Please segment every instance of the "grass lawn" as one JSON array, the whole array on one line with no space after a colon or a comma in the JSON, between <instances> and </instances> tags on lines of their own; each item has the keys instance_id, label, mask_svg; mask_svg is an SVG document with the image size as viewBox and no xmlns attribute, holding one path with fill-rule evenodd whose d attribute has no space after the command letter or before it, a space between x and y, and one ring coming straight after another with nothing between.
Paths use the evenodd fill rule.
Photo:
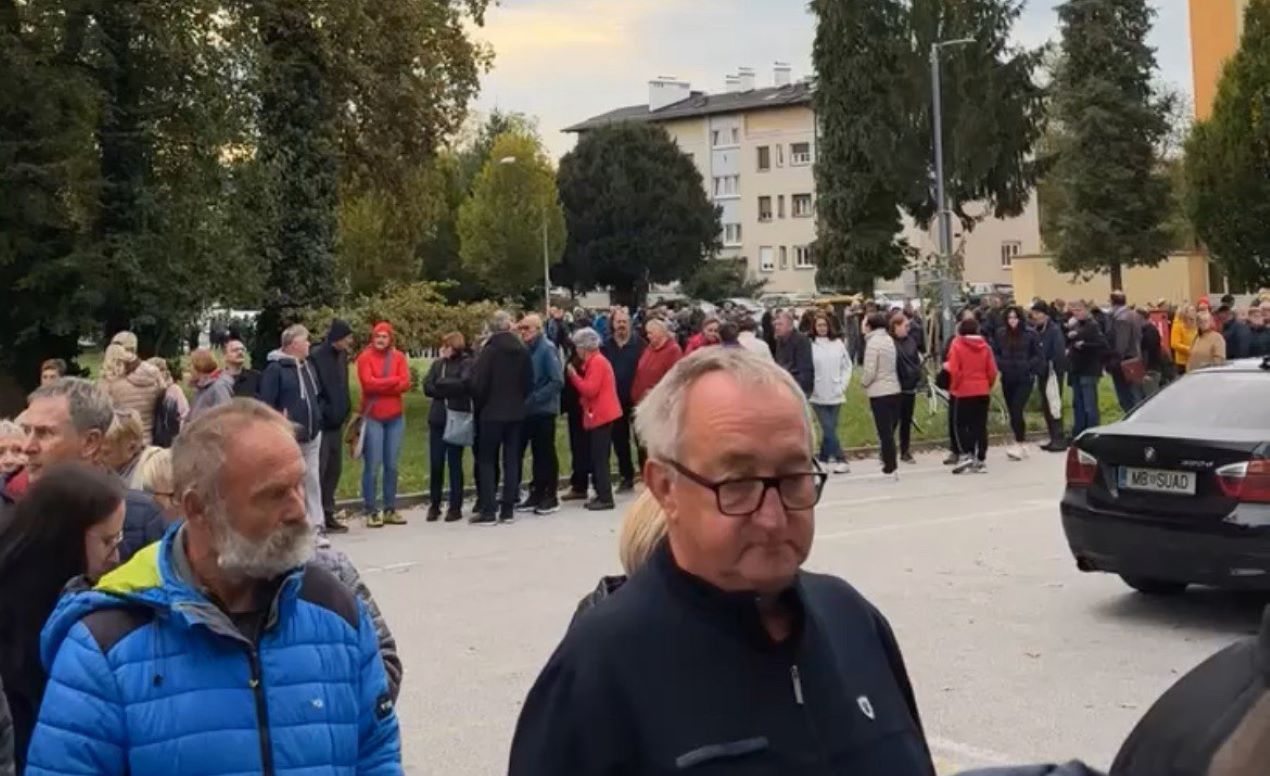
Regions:
<instances>
[{"instance_id":1,"label":"grass lawn","mask_svg":"<svg viewBox=\"0 0 1270 776\"><path fill-rule=\"evenodd\" d=\"M406 429L399 469L399 493L423 492L428 488L429 468L427 417L431 401L418 389L404 396ZM857 367L839 418L839 437L845 449L877 445L877 437L867 398L859 384ZM932 415L925 396L919 396L915 413L914 442L946 440L947 417L945 408L941 403ZM339 498L359 498L362 467L360 459L346 458L338 491ZM1100 381L1100 408L1103 421L1110 422L1120 417L1121 413L1109 378ZM559 456L562 475L567 475L571 459L568 452L567 425L563 416L557 423L556 445ZM1039 395L1034 391L1027 416L1028 432L1043 432L1046 427L1040 410ZM990 417L990 433L1008 433L1008 426L998 409L1004 405L999 386L994 392L997 398ZM101 352L85 352L79 358L79 363L90 370L95 377L100 370ZM1069 430L1071 419L1071 390L1064 389L1064 422ZM472 486L472 457L469 451L464 457L465 485ZM411 366L421 376L427 373L428 359L411 359ZM358 406L361 391L355 375L351 373L353 407Z\"/></svg>"}]
</instances>

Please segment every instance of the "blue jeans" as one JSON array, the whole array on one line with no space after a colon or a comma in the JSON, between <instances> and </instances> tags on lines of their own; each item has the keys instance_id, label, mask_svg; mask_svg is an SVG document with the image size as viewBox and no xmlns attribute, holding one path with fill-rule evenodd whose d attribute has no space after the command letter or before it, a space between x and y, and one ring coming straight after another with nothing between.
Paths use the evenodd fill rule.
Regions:
<instances>
[{"instance_id":1,"label":"blue jeans","mask_svg":"<svg viewBox=\"0 0 1270 776\"><path fill-rule=\"evenodd\" d=\"M822 437L818 459L827 462L832 460L845 461L845 457L838 437L837 428L841 404L813 404L812 407L819 422L822 430Z\"/></svg>"},{"instance_id":2,"label":"blue jeans","mask_svg":"<svg viewBox=\"0 0 1270 776\"><path fill-rule=\"evenodd\" d=\"M368 513L376 510L376 494L379 469L383 468L383 505L385 510L395 510L398 479L398 465L405 428L403 415L387 421L365 420L365 433L363 451L362 495L364 508Z\"/></svg>"},{"instance_id":3,"label":"blue jeans","mask_svg":"<svg viewBox=\"0 0 1270 776\"><path fill-rule=\"evenodd\" d=\"M1074 376L1070 379L1073 390L1073 439L1085 430L1100 425L1100 415L1098 399L1100 376Z\"/></svg>"}]
</instances>

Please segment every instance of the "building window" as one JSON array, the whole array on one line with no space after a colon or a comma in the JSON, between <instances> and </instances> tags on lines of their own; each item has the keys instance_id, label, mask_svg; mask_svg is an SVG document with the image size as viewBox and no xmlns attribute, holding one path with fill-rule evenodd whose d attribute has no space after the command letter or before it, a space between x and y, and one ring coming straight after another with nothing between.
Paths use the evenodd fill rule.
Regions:
<instances>
[{"instance_id":1,"label":"building window","mask_svg":"<svg viewBox=\"0 0 1270 776\"><path fill-rule=\"evenodd\" d=\"M805 142L793 143L790 146L790 162L791 166L804 166L810 164L812 160L811 149L810 143Z\"/></svg>"},{"instance_id":2,"label":"building window","mask_svg":"<svg viewBox=\"0 0 1270 776\"><path fill-rule=\"evenodd\" d=\"M1013 259L1019 255L1021 250L1021 243L1017 241L1007 241L1002 243L1001 248L1001 266L1009 269L1012 265Z\"/></svg>"},{"instance_id":3,"label":"building window","mask_svg":"<svg viewBox=\"0 0 1270 776\"><path fill-rule=\"evenodd\" d=\"M778 195L777 202L777 217L783 220L786 216L785 203L785 195Z\"/></svg>"},{"instance_id":4,"label":"building window","mask_svg":"<svg viewBox=\"0 0 1270 776\"><path fill-rule=\"evenodd\" d=\"M758 198L758 220L761 222L770 222L772 219L772 200L770 196L762 196Z\"/></svg>"},{"instance_id":5,"label":"building window","mask_svg":"<svg viewBox=\"0 0 1270 776\"><path fill-rule=\"evenodd\" d=\"M736 145L740 144L740 136L739 127L731 127L730 130L730 138L731 144Z\"/></svg>"},{"instance_id":6,"label":"building window","mask_svg":"<svg viewBox=\"0 0 1270 776\"><path fill-rule=\"evenodd\" d=\"M794 265L796 269L809 269L814 267L814 262L810 246L802 245L804 246L795 246L794 251Z\"/></svg>"},{"instance_id":7,"label":"building window","mask_svg":"<svg viewBox=\"0 0 1270 776\"><path fill-rule=\"evenodd\" d=\"M773 248L769 246L765 246L759 248L759 269L763 272L772 272L775 268L773 261Z\"/></svg>"},{"instance_id":8,"label":"building window","mask_svg":"<svg viewBox=\"0 0 1270 776\"><path fill-rule=\"evenodd\" d=\"M712 147L717 147L721 145L721 130L711 130L711 143Z\"/></svg>"},{"instance_id":9,"label":"building window","mask_svg":"<svg viewBox=\"0 0 1270 776\"><path fill-rule=\"evenodd\" d=\"M779 266L781 270L786 270L788 267L788 252L786 246L779 246Z\"/></svg>"},{"instance_id":10,"label":"building window","mask_svg":"<svg viewBox=\"0 0 1270 776\"><path fill-rule=\"evenodd\" d=\"M731 196L736 196L739 192L739 175L732 175L730 176L716 176L714 179L714 194L716 197Z\"/></svg>"},{"instance_id":11,"label":"building window","mask_svg":"<svg viewBox=\"0 0 1270 776\"><path fill-rule=\"evenodd\" d=\"M742 240L741 224L724 224L723 242L726 246L736 246L741 244Z\"/></svg>"},{"instance_id":12,"label":"building window","mask_svg":"<svg viewBox=\"0 0 1270 776\"><path fill-rule=\"evenodd\" d=\"M798 218L811 217L813 213L812 194L796 194L792 196L792 216Z\"/></svg>"},{"instance_id":13,"label":"building window","mask_svg":"<svg viewBox=\"0 0 1270 776\"><path fill-rule=\"evenodd\" d=\"M778 144L775 146L776 156L776 167L784 167L784 144Z\"/></svg>"},{"instance_id":14,"label":"building window","mask_svg":"<svg viewBox=\"0 0 1270 776\"><path fill-rule=\"evenodd\" d=\"M769 146L759 146L757 149L757 171L764 172L771 170L771 155Z\"/></svg>"}]
</instances>

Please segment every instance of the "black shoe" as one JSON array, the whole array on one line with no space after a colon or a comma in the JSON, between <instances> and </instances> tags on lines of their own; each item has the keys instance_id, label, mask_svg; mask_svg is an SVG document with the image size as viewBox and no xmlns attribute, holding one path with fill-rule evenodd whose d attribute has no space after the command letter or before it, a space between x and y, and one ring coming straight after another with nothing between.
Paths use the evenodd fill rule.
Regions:
<instances>
[{"instance_id":1,"label":"black shoe","mask_svg":"<svg viewBox=\"0 0 1270 776\"><path fill-rule=\"evenodd\" d=\"M542 500L533 496L529 496L515 507L515 512L535 512Z\"/></svg>"},{"instance_id":2,"label":"black shoe","mask_svg":"<svg viewBox=\"0 0 1270 776\"><path fill-rule=\"evenodd\" d=\"M498 520L501 523L509 524L515 522L515 514L514 509L508 506L505 506L500 509Z\"/></svg>"},{"instance_id":3,"label":"black shoe","mask_svg":"<svg viewBox=\"0 0 1270 776\"><path fill-rule=\"evenodd\" d=\"M589 511L609 511L615 509L615 504L611 501L602 501L598 499L594 499L587 502L584 506L585 509Z\"/></svg>"},{"instance_id":4,"label":"black shoe","mask_svg":"<svg viewBox=\"0 0 1270 776\"><path fill-rule=\"evenodd\" d=\"M348 533L349 529L343 524L333 518L329 518L324 521L325 534L343 534Z\"/></svg>"},{"instance_id":5,"label":"black shoe","mask_svg":"<svg viewBox=\"0 0 1270 776\"><path fill-rule=\"evenodd\" d=\"M588 494L585 492L581 492L574 490L570 490L561 496L559 500L564 502L584 500L588 499Z\"/></svg>"},{"instance_id":6,"label":"black shoe","mask_svg":"<svg viewBox=\"0 0 1270 776\"><path fill-rule=\"evenodd\" d=\"M426 522L435 522L439 520L441 515L439 506L434 504L429 507L426 516Z\"/></svg>"},{"instance_id":7,"label":"black shoe","mask_svg":"<svg viewBox=\"0 0 1270 776\"><path fill-rule=\"evenodd\" d=\"M1065 453L1068 448L1067 442L1061 441L1053 441L1050 443L1041 447L1043 451L1054 453Z\"/></svg>"},{"instance_id":8,"label":"black shoe","mask_svg":"<svg viewBox=\"0 0 1270 776\"><path fill-rule=\"evenodd\" d=\"M904 453L901 457L901 461L907 464L916 464L915 458L914 458L911 453Z\"/></svg>"},{"instance_id":9,"label":"black shoe","mask_svg":"<svg viewBox=\"0 0 1270 776\"><path fill-rule=\"evenodd\" d=\"M942 461L943 465L948 466L952 466L957 464L962 459L959 455L955 453L951 453Z\"/></svg>"},{"instance_id":10,"label":"black shoe","mask_svg":"<svg viewBox=\"0 0 1270 776\"><path fill-rule=\"evenodd\" d=\"M497 525L498 521L494 514L486 513L484 514L474 515L469 518L469 524L488 527Z\"/></svg>"},{"instance_id":11,"label":"black shoe","mask_svg":"<svg viewBox=\"0 0 1270 776\"><path fill-rule=\"evenodd\" d=\"M462 514L461 509L452 507L447 510L443 521L448 523L460 521L462 518Z\"/></svg>"},{"instance_id":12,"label":"black shoe","mask_svg":"<svg viewBox=\"0 0 1270 776\"><path fill-rule=\"evenodd\" d=\"M559 501L553 499L541 501L535 512L536 515L545 515L552 514L559 511L560 505Z\"/></svg>"},{"instance_id":13,"label":"black shoe","mask_svg":"<svg viewBox=\"0 0 1270 776\"><path fill-rule=\"evenodd\" d=\"M633 480L623 480L619 485L616 492L620 494L629 493L634 490L634 484Z\"/></svg>"}]
</instances>

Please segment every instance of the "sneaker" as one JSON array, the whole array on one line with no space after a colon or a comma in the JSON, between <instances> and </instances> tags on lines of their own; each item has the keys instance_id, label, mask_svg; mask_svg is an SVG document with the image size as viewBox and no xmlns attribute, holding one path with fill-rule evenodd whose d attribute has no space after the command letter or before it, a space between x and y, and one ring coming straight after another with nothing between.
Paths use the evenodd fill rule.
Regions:
<instances>
[{"instance_id":1,"label":"sneaker","mask_svg":"<svg viewBox=\"0 0 1270 776\"><path fill-rule=\"evenodd\" d=\"M634 484L633 480L623 480L615 491L619 494L629 493L634 491Z\"/></svg>"},{"instance_id":2,"label":"sneaker","mask_svg":"<svg viewBox=\"0 0 1270 776\"><path fill-rule=\"evenodd\" d=\"M498 522L506 524L512 524L515 520L515 513L514 509L508 506L501 507L498 517Z\"/></svg>"},{"instance_id":3,"label":"sneaker","mask_svg":"<svg viewBox=\"0 0 1270 776\"><path fill-rule=\"evenodd\" d=\"M341 522L347 522L353 517L353 513L347 509L338 509L334 516L335 520Z\"/></svg>"},{"instance_id":4,"label":"sneaker","mask_svg":"<svg viewBox=\"0 0 1270 776\"><path fill-rule=\"evenodd\" d=\"M431 504L428 510L425 518L426 522L435 522L439 520L441 514L439 505Z\"/></svg>"},{"instance_id":5,"label":"sneaker","mask_svg":"<svg viewBox=\"0 0 1270 776\"><path fill-rule=\"evenodd\" d=\"M561 496L560 496L559 500L565 502L586 500L589 495L585 492L581 492L571 489Z\"/></svg>"},{"instance_id":6,"label":"sneaker","mask_svg":"<svg viewBox=\"0 0 1270 776\"><path fill-rule=\"evenodd\" d=\"M1068 444L1064 441L1058 440L1040 448L1045 451L1052 453L1066 453L1068 449Z\"/></svg>"},{"instance_id":7,"label":"sneaker","mask_svg":"<svg viewBox=\"0 0 1270 776\"><path fill-rule=\"evenodd\" d=\"M1024 456L1021 446L1016 444L1006 448L1006 454L1009 459L1013 461L1021 461Z\"/></svg>"},{"instance_id":8,"label":"sneaker","mask_svg":"<svg viewBox=\"0 0 1270 776\"><path fill-rule=\"evenodd\" d=\"M536 510L535 508L535 514L540 516L545 515L552 514L559 511L560 507L559 501L553 499L542 501Z\"/></svg>"},{"instance_id":9,"label":"sneaker","mask_svg":"<svg viewBox=\"0 0 1270 776\"><path fill-rule=\"evenodd\" d=\"M488 527L496 526L499 522L493 513L482 513L484 514L474 515L469 518L469 523L473 525Z\"/></svg>"},{"instance_id":10,"label":"sneaker","mask_svg":"<svg viewBox=\"0 0 1270 776\"><path fill-rule=\"evenodd\" d=\"M367 512L365 519L365 524L367 528L382 528L384 524L383 514L377 511Z\"/></svg>"},{"instance_id":11,"label":"sneaker","mask_svg":"<svg viewBox=\"0 0 1270 776\"><path fill-rule=\"evenodd\" d=\"M349 531L347 527L332 517L324 522L324 532L328 534L343 534Z\"/></svg>"},{"instance_id":12,"label":"sneaker","mask_svg":"<svg viewBox=\"0 0 1270 776\"><path fill-rule=\"evenodd\" d=\"M391 509L385 511L382 518L384 525L392 525L403 526L409 524L406 518L395 510Z\"/></svg>"},{"instance_id":13,"label":"sneaker","mask_svg":"<svg viewBox=\"0 0 1270 776\"><path fill-rule=\"evenodd\" d=\"M608 511L616 509L613 501L602 501L598 499L594 499L587 502L584 506L585 509L589 511Z\"/></svg>"},{"instance_id":14,"label":"sneaker","mask_svg":"<svg viewBox=\"0 0 1270 776\"><path fill-rule=\"evenodd\" d=\"M958 454L954 453L950 453L942 462L944 466L953 466L959 463L963 459Z\"/></svg>"},{"instance_id":15,"label":"sneaker","mask_svg":"<svg viewBox=\"0 0 1270 776\"><path fill-rule=\"evenodd\" d=\"M971 456L962 456L953 468L952 471L953 474L961 474L973 469L977 461Z\"/></svg>"},{"instance_id":16,"label":"sneaker","mask_svg":"<svg viewBox=\"0 0 1270 776\"><path fill-rule=\"evenodd\" d=\"M987 474L987 469L986 462L975 460L970 469L970 473Z\"/></svg>"},{"instance_id":17,"label":"sneaker","mask_svg":"<svg viewBox=\"0 0 1270 776\"><path fill-rule=\"evenodd\" d=\"M448 523L460 521L462 518L462 514L461 509L452 507L447 510L444 518L444 522Z\"/></svg>"},{"instance_id":18,"label":"sneaker","mask_svg":"<svg viewBox=\"0 0 1270 776\"><path fill-rule=\"evenodd\" d=\"M850 472L849 464L844 461L840 461L832 465L831 471L835 474L846 474Z\"/></svg>"},{"instance_id":19,"label":"sneaker","mask_svg":"<svg viewBox=\"0 0 1270 776\"><path fill-rule=\"evenodd\" d=\"M903 453L900 459L903 463L910 464L916 464L916 460L911 453Z\"/></svg>"},{"instance_id":20,"label":"sneaker","mask_svg":"<svg viewBox=\"0 0 1270 776\"><path fill-rule=\"evenodd\" d=\"M318 549L327 549L331 547L331 543L325 534L324 529L318 529L318 531L314 537L314 546Z\"/></svg>"},{"instance_id":21,"label":"sneaker","mask_svg":"<svg viewBox=\"0 0 1270 776\"><path fill-rule=\"evenodd\" d=\"M515 507L515 512L535 512L542 500L533 496L527 497Z\"/></svg>"}]
</instances>

